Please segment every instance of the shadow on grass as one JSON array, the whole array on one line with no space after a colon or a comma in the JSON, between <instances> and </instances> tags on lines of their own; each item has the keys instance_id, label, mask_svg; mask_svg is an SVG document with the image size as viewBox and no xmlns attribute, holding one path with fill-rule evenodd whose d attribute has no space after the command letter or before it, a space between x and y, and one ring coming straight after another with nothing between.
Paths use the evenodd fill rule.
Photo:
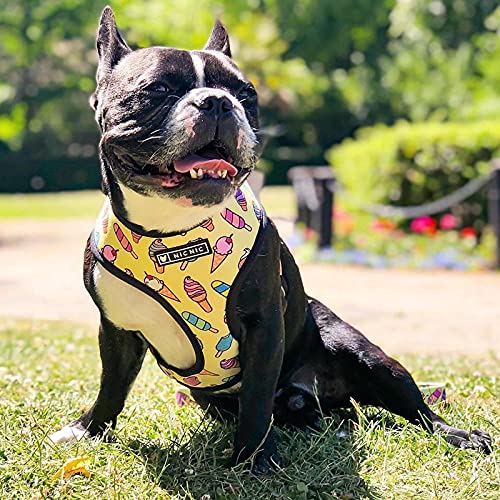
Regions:
<instances>
[{"instance_id":1,"label":"shadow on grass","mask_svg":"<svg viewBox=\"0 0 500 500\"><path fill-rule=\"evenodd\" d=\"M382 498L381 494L364 480L359 473L360 465L365 457L364 449L357 444L353 432L353 422L334 417L325 419L321 433L306 433L286 428L277 429L280 453L285 463L284 468L267 477L255 477L242 466L232 469L228 467L234 431L234 426L216 422L208 417L204 418L199 427L178 442L173 442L166 446L162 443L147 443L135 440L127 444L145 464L153 481L169 493L199 499L208 494L210 499L267 499L271 498L288 499L320 499L331 500L339 498L346 500L359 498L376 499Z\"/></svg>"}]
</instances>

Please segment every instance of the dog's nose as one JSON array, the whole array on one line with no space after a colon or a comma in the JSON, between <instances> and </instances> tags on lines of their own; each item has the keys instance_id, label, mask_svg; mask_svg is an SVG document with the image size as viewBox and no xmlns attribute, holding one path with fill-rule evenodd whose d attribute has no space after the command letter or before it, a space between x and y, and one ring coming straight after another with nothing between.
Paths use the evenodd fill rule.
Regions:
<instances>
[{"instance_id":1,"label":"dog's nose","mask_svg":"<svg viewBox=\"0 0 500 500\"><path fill-rule=\"evenodd\" d=\"M225 115L231 112L233 108L233 105L230 99L224 96L216 97L218 96L207 96L201 100L194 103L196 107L206 114L210 115L221 116Z\"/></svg>"}]
</instances>

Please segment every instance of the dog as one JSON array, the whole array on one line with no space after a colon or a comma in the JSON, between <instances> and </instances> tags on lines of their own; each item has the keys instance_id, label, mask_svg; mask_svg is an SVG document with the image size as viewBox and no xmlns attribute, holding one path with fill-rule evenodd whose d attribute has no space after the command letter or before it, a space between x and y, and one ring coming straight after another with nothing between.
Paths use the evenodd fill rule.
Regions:
<instances>
[{"instance_id":1,"label":"dog","mask_svg":"<svg viewBox=\"0 0 500 500\"><path fill-rule=\"evenodd\" d=\"M218 19L203 50L190 51L159 47L131 50L118 30L111 8L103 9L97 36L98 66L95 91L90 100L101 131L100 152L103 191L108 198L84 252L84 284L100 312L99 344L102 367L100 389L93 407L50 438L56 443L89 436L103 436L113 428L149 348L163 371L189 387L193 398L216 417L234 418L237 423L231 464L250 463L254 473L266 474L283 464L277 450L272 422L303 428L319 428L320 415L351 404L351 398L363 405L376 405L403 417L431 433L438 430L452 446L491 451L491 437L484 431L454 429L428 407L408 371L319 301L306 295L295 260L246 182L259 156L257 91L232 60L228 33Z\"/></svg>"}]
</instances>

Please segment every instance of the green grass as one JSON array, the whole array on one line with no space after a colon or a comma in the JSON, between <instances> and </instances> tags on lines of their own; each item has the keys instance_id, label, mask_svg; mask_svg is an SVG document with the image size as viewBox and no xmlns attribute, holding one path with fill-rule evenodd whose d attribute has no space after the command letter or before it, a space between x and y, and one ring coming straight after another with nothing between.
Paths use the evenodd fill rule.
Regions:
<instances>
[{"instance_id":1,"label":"green grass","mask_svg":"<svg viewBox=\"0 0 500 500\"><path fill-rule=\"evenodd\" d=\"M374 409L363 410L357 422L339 417L325 419L323 433L307 435L289 430L279 430L280 452L288 464L272 477L257 478L240 469L230 469L226 466L234 430L232 426L215 423L194 406L177 407L173 398L174 386L148 357L118 423L116 444L86 441L77 444L55 446L46 444L45 436L77 416L91 402L98 388L99 366L96 337L93 329L67 323L0 320L0 494L1 499L66 498L77 499L148 498L231 499L352 499L369 498L392 499L498 499L498 456L454 449L440 437L431 437L400 419ZM402 359L419 380L447 380L450 405L440 411L450 422L466 428L481 428L496 436L500 422L500 408L495 394L498 359L490 357L483 360L415 358ZM90 478L78 476L56 481L50 479L66 460L81 455L90 456Z\"/></svg>"},{"instance_id":2,"label":"green grass","mask_svg":"<svg viewBox=\"0 0 500 500\"><path fill-rule=\"evenodd\" d=\"M50 193L22 194L0 194L0 219L17 219L21 218L32 219L48 219L81 217L96 218L103 200L103 196L98 190L93 191L81 191ZM269 214L289 217L293 215L294 203L292 188L287 186L269 186L262 191L262 200Z\"/></svg>"},{"instance_id":3,"label":"green grass","mask_svg":"<svg viewBox=\"0 0 500 500\"><path fill-rule=\"evenodd\" d=\"M103 199L103 195L98 191L87 190L89 191L78 191L51 193L21 194L0 194L0 219L22 218L35 219L48 219L82 217L88 217L92 218L96 217L100 209Z\"/></svg>"}]
</instances>

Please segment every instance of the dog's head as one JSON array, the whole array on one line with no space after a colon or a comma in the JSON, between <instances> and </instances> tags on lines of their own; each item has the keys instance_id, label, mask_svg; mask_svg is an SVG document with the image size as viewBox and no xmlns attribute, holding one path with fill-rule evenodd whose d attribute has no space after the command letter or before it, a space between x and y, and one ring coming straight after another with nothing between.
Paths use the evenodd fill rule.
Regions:
<instances>
[{"instance_id":1,"label":"dog's head","mask_svg":"<svg viewBox=\"0 0 500 500\"><path fill-rule=\"evenodd\" d=\"M97 47L99 59L96 90L90 100L102 133L100 145L104 188L118 205L122 199L124 188L142 196L171 199L183 206L215 206L224 202L246 178L255 166L257 141L255 133L258 126L258 106L255 88L232 61L228 36L222 24L217 20L204 50L189 51L163 47L153 47L134 51L129 48L117 28L112 10L107 6L102 13L97 38Z\"/></svg>"}]
</instances>

